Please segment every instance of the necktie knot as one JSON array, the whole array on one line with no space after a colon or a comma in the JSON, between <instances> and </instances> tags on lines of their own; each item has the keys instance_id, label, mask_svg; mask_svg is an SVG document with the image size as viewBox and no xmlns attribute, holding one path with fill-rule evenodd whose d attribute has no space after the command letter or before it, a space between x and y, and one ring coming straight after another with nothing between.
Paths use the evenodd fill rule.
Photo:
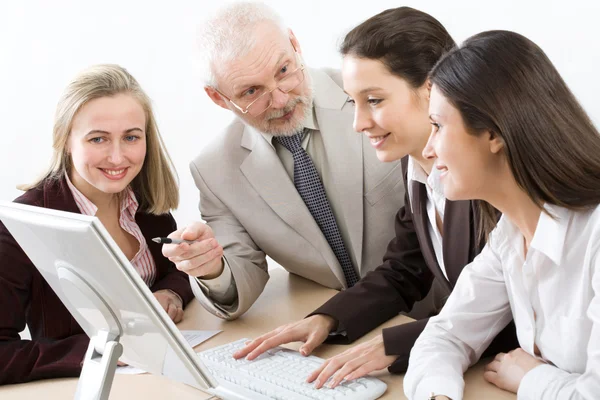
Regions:
<instances>
[{"instance_id":1,"label":"necktie knot","mask_svg":"<svg viewBox=\"0 0 600 400\"><path fill-rule=\"evenodd\" d=\"M278 142L293 154L301 150L302 148L301 144L303 132L298 133L291 136L277 136L276 139Z\"/></svg>"}]
</instances>

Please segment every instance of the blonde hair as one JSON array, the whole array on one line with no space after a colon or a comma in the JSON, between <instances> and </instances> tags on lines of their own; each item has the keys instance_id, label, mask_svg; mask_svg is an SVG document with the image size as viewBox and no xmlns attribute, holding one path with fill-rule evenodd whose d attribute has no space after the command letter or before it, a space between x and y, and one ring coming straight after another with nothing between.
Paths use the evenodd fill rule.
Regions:
<instances>
[{"instance_id":1,"label":"blonde hair","mask_svg":"<svg viewBox=\"0 0 600 400\"><path fill-rule=\"evenodd\" d=\"M67 86L57 105L53 131L53 155L47 171L34 183L18 186L22 190L28 190L36 187L48 179L60 180L72 171L71 158L66 149L74 117L87 102L102 97L111 97L120 94L128 94L137 100L144 110L146 119L146 155L143 167L130 184L140 205L140 210L154 214L164 214L177 207L179 202L178 182L175 170L158 129L152 108L151 101L135 79L126 69L117 65L103 64L93 66L83 71Z\"/></svg>"}]
</instances>

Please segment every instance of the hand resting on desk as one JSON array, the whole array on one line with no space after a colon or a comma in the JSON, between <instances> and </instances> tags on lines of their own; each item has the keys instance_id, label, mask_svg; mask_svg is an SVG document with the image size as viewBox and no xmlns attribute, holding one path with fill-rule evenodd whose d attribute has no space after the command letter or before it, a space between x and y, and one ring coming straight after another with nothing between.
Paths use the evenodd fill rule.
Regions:
<instances>
[{"instance_id":1,"label":"hand resting on desk","mask_svg":"<svg viewBox=\"0 0 600 400\"><path fill-rule=\"evenodd\" d=\"M527 373L538 366L544 364L544 362L529 354L520 347L507 353L499 353L492 362L486 365L484 375L484 379L502 389L515 393L517 393L522 380Z\"/></svg>"},{"instance_id":2,"label":"hand resting on desk","mask_svg":"<svg viewBox=\"0 0 600 400\"><path fill-rule=\"evenodd\" d=\"M180 322L183 318L184 313L183 306L181 298L172 291L167 289L163 289L153 293L156 298L174 323Z\"/></svg>"}]
</instances>

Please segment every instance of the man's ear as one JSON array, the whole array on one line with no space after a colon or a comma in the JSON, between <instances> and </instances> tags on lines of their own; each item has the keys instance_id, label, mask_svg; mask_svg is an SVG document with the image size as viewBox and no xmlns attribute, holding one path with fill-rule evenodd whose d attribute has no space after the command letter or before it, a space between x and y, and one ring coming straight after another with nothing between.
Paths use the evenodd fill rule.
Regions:
<instances>
[{"instance_id":1,"label":"man's ear","mask_svg":"<svg viewBox=\"0 0 600 400\"><path fill-rule=\"evenodd\" d=\"M300 45L292 30L289 28L288 27L288 32L289 38L294 48L294 49L298 54L302 55L302 53Z\"/></svg>"},{"instance_id":2,"label":"man's ear","mask_svg":"<svg viewBox=\"0 0 600 400\"><path fill-rule=\"evenodd\" d=\"M229 110L229 108L226 103L224 98L223 97L217 90L210 86L205 86L204 89L207 94L212 101L217 105L225 109Z\"/></svg>"},{"instance_id":3,"label":"man's ear","mask_svg":"<svg viewBox=\"0 0 600 400\"><path fill-rule=\"evenodd\" d=\"M488 131L490 151L494 154L498 154L504 147L504 142L498 134L497 134L493 131Z\"/></svg>"}]
</instances>

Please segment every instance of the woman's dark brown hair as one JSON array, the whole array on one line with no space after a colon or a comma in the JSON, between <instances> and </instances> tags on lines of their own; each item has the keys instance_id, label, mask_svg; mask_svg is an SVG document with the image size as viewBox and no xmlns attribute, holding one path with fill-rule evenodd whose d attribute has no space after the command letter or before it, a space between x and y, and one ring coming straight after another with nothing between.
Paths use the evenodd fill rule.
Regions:
<instances>
[{"instance_id":1,"label":"woman's dark brown hair","mask_svg":"<svg viewBox=\"0 0 600 400\"><path fill-rule=\"evenodd\" d=\"M341 55L351 55L361 58L372 59L381 61L391 73L405 80L415 89L421 87L426 81L429 73L433 67L445 53L455 46L455 42L440 22L428 14L409 7L401 7L386 10L368 19L350 31L345 37L340 47Z\"/></svg>"},{"instance_id":2,"label":"woman's dark brown hair","mask_svg":"<svg viewBox=\"0 0 600 400\"><path fill-rule=\"evenodd\" d=\"M503 140L506 157L517 183L540 208L546 203L577 210L588 208L600 204L600 134L547 56L538 46L523 36L513 32L503 31L488 31L476 35L466 40L460 48L453 50L443 57L431 72L430 80L448 101L458 109L469 132L476 135L488 130ZM482 208L480 226L484 235L496 224L495 215L489 210Z\"/></svg>"}]
</instances>

